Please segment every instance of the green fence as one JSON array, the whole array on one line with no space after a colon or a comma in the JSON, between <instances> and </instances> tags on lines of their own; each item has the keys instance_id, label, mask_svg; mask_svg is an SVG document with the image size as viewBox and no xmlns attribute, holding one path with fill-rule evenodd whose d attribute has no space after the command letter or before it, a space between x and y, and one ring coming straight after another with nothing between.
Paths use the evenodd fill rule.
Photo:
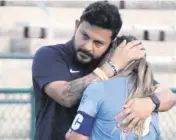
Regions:
<instances>
[{"instance_id":1,"label":"green fence","mask_svg":"<svg viewBox=\"0 0 176 140\"><path fill-rule=\"evenodd\" d=\"M35 100L33 95L33 91L31 88L27 89L18 88L20 89L14 88L1 88L0 91L0 120L2 121L1 127L0 139L2 140L9 139L29 139L33 140L34 136L35 128ZM26 124L21 125L23 119ZM25 114L28 113L27 118L26 118L22 115L27 115ZM18 122L20 124L18 124L14 122ZM25 111L21 111L24 109L25 109ZM19 118L22 117L21 119Z\"/></svg>"},{"instance_id":2,"label":"green fence","mask_svg":"<svg viewBox=\"0 0 176 140\"><path fill-rule=\"evenodd\" d=\"M1 88L0 91L0 124L1 128L0 135L0 140L6 140L10 139L17 140L33 140L34 136L35 128L35 101L32 88ZM0 54L0 59L3 60L8 60L6 59L15 60L17 59L22 60L28 60L26 59L32 60L33 56L29 54L15 53L11 54Z\"/></svg>"}]
</instances>

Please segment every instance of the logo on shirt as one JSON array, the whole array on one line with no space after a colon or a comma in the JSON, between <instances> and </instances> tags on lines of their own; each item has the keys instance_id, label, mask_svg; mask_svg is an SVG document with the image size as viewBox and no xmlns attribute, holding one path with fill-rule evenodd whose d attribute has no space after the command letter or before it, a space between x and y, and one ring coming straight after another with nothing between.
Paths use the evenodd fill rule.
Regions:
<instances>
[{"instance_id":1,"label":"logo on shirt","mask_svg":"<svg viewBox=\"0 0 176 140\"><path fill-rule=\"evenodd\" d=\"M87 98L87 95L85 93L82 97L80 104L84 104Z\"/></svg>"},{"instance_id":2,"label":"logo on shirt","mask_svg":"<svg viewBox=\"0 0 176 140\"><path fill-rule=\"evenodd\" d=\"M72 69L71 67L70 72L71 73L77 73L81 71L79 71L72 70Z\"/></svg>"}]
</instances>

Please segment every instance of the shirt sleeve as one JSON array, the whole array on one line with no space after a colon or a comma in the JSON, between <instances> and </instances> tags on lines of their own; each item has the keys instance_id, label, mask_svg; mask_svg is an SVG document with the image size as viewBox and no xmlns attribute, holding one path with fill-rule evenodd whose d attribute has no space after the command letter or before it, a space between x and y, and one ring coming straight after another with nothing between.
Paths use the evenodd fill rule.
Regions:
<instances>
[{"instance_id":1,"label":"shirt sleeve","mask_svg":"<svg viewBox=\"0 0 176 140\"><path fill-rule=\"evenodd\" d=\"M49 83L55 81L68 81L69 79L69 74L66 62L64 62L64 59L63 59L61 54L59 54L59 51L57 51L52 48L46 46L39 49L36 53L33 60L32 70L32 74L33 78L37 83L40 87L40 89L43 89L44 86Z\"/></svg>"},{"instance_id":2,"label":"shirt sleeve","mask_svg":"<svg viewBox=\"0 0 176 140\"><path fill-rule=\"evenodd\" d=\"M83 112L92 117L95 117L97 113L104 101L104 88L101 82L95 82L91 84L90 84L84 92L78 109L78 112Z\"/></svg>"}]
</instances>

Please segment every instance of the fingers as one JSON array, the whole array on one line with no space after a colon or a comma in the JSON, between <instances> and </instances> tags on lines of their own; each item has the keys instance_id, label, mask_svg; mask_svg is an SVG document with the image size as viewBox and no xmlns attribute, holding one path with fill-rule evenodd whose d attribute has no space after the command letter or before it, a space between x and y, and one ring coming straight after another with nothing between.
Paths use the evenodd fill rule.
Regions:
<instances>
[{"instance_id":1,"label":"fingers","mask_svg":"<svg viewBox=\"0 0 176 140\"><path fill-rule=\"evenodd\" d=\"M135 41L132 41L126 44L125 47L127 49L131 52L132 55L133 53L134 57L135 55L134 60L137 60L143 58L145 55L145 49L142 44L141 41L137 40L133 40Z\"/></svg>"},{"instance_id":2,"label":"fingers","mask_svg":"<svg viewBox=\"0 0 176 140\"><path fill-rule=\"evenodd\" d=\"M131 109L130 108L126 108L128 109L125 109L116 116L115 115L115 119L118 119L127 115L131 113Z\"/></svg>"},{"instance_id":3,"label":"fingers","mask_svg":"<svg viewBox=\"0 0 176 140\"><path fill-rule=\"evenodd\" d=\"M127 108L131 106L134 101L134 99L131 99L129 100L125 103L124 108Z\"/></svg>"},{"instance_id":4,"label":"fingers","mask_svg":"<svg viewBox=\"0 0 176 140\"><path fill-rule=\"evenodd\" d=\"M144 58L145 54L145 50L138 50L139 53L137 57L136 55L136 59L139 59Z\"/></svg>"},{"instance_id":5,"label":"fingers","mask_svg":"<svg viewBox=\"0 0 176 140\"><path fill-rule=\"evenodd\" d=\"M132 41L128 43L127 43L126 47L129 49L138 50L145 50L144 46L142 45L141 41L137 40L133 40L135 41Z\"/></svg>"},{"instance_id":6,"label":"fingers","mask_svg":"<svg viewBox=\"0 0 176 140\"><path fill-rule=\"evenodd\" d=\"M137 40L132 41L127 43L126 39L125 41L124 39L122 43L119 43L121 44L117 46L120 47L126 46L125 47L130 49L130 48L141 45L141 49L144 49L144 47L142 47L141 43L142 45L141 41Z\"/></svg>"},{"instance_id":7,"label":"fingers","mask_svg":"<svg viewBox=\"0 0 176 140\"><path fill-rule=\"evenodd\" d=\"M141 41L137 40L133 40L135 41L132 41L128 43L127 43L126 47L130 49L130 48L141 45L142 44Z\"/></svg>"},{"instance_id":8,"label":"fingers","mask_svg":"<svg viewBox=\"0 0 176 140\"><path fill-rule=\"evenodd\" d=\"M125 129L125 131L131 131L137 124L140 119L137 117L135 117Z\"/></svg>"},{"instance_id":9,"label":"fingers","mask_svg":"<svg viewBox=\"0 0 176 140\"><path fill-rule=\"evenodd\" d=\"M135 116L133 114L129 114L123 121L116 125L119 127L127 125L127 124L133 120Z\"/></svg>"},{"instance_id":10,"label":"fingers","mask_svg":"<svg viewBox=\"0 0 176 140\"><path fill-rule=\"evenodd\" d=\"M143 49L142 50L141 45L134 47L129 50L133 53L134 57L134 60L138 60L142 58L144 58L145 54L146 54L145 49Z\"/></svg>"},{"instance_id":11,"label":"fingers","mask_svg":"<svg viewBox=\"0 0 176 140\"><path fill-rule=\"evenodd\" d=\"M119 44L118 48L121 47L125 46L127 42L126 40L123 40L122 44L121 42L120 45Z\"/></svg>"}]
</instances>

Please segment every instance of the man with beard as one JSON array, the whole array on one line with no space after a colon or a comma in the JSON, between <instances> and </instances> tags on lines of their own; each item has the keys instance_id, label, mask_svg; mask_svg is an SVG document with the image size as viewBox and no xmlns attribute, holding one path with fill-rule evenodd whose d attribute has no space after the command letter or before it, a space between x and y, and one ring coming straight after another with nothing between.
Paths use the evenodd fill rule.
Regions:
<instances>
[{"instance_id":1,"label":"man with beard","mask_svg":"<svg viewBox=\"0 0 176 140\"><path fill-rule=\"evenodd\" d=\"M74 36L71 40L64 44L61 44L41 47L36 53L33 62L32 70L33 86L35 94L36 104L36 129L35 140L65 140L65 135L71 124L76 114L77 108L83 92L86 87L92 82L98 80L106 80L114 76L131 61L144 57L145 53L140 44L140 41L134 41L126 44L126 40L119 46L123 46L127 45L127 47L118 47L114 51L109 60L103 64L99 65L100 61L110 48L113 41L121 28L122 24L121 18L117 7L105 1L100 1L91 4L84 10L79 20L76 20L76 24ZM163 110L168 110L173 102L173 95L169 89L165 89L158 92L162 94L154 97L150 97L141 99L130 100L125 106L123 112L116 117L121 117L126 113L134 115L131 119L138 120L135 117L142 119L150 115L153 111L158 109ZM134 123L132 120L128 127L133 127ZM126 120L124 119L121 125L124 125ZM163 96L163 92L165 92L164 97ZM129 121L128 115L127 118Z\"/></svg>"}]
</instances>

